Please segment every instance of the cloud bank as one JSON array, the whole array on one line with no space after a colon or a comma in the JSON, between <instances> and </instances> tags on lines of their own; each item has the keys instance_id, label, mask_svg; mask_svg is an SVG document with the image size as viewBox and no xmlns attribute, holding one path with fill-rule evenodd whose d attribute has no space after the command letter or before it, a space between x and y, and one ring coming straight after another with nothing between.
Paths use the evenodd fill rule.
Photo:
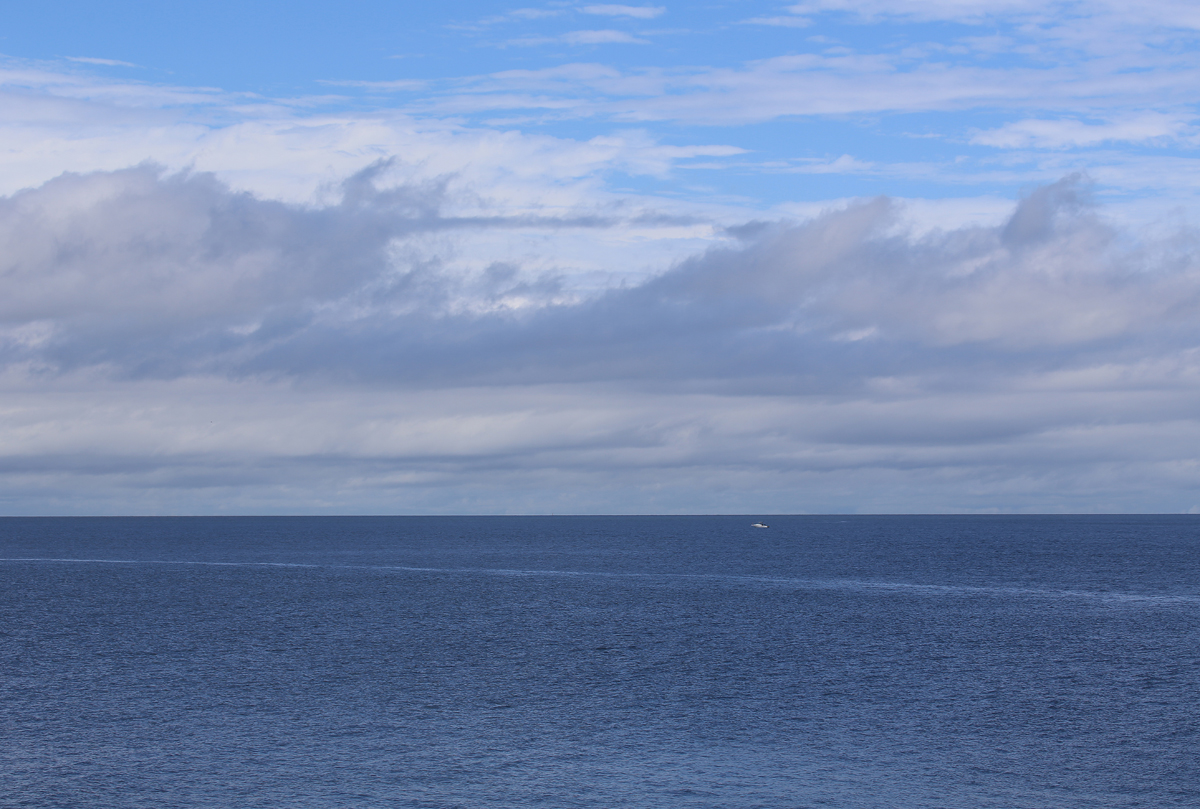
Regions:
<instances>
[{"instance_id":1,"label":"cloud bank","mask_svg":"<svg viewBox=\"0 0 1200 809\"><path fill-rule=\"evenodd\" d=\"M54 19L17 24L21 50L0 60L0 513L943 511L1181 511L1197 508L1196 184L1198 25L1194 2L1151 0L1133 9L1110 1L754 2L700 7L592 3L521 8L479 19L461 8L339 18L297 8L270 58L244 44L243 31L214 26L201 39L162 25L61 51Z\"/></svg>"},{"instance_id":2,"label":"cloud bank","mask_svg":"<svg viewBox=\"0 0 1200 809\"><path fill-rule=\"evenodd\" d=\"M822 510L917 511L1002 508L1034 510L1186 510L1198 504L1195 480L1200 388L1200 246L1195 233L1182 227L1137 232L1107 222L1080 175L1029 191L1001 225L912 230L902 205L882 197L849 202L802 221L751 221L727 230L723 239L643 280L589 289L531 259L460 267L451 257L462 239L540 229L601 241L630 227L629 218L582 213L462 215L461 192L445 181L387 183L383 164L348 178L327 205L285 203L233 190L210 175L143 167L65 176L0 199L0 383L4 392L0 460L10 512L24 509L190 511L805 511Z\"/></svg>"}]
</instances>

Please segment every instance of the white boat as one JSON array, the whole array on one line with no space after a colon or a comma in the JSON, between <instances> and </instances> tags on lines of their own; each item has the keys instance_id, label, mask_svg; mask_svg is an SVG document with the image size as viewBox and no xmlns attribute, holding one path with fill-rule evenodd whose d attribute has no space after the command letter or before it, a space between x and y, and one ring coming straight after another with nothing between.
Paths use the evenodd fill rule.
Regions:
<instances>
[{"instance_id":1,"label":"white boat","mask_svg":"<svg viewBox=\"0 0 1200 809\"><path fill-rule=\"evenodd\" d=\"M757 523L753 523L751 527L760 528L766 528L770 527L768 525L764 523L756 522Z\"/></svg>"}]
</instances>

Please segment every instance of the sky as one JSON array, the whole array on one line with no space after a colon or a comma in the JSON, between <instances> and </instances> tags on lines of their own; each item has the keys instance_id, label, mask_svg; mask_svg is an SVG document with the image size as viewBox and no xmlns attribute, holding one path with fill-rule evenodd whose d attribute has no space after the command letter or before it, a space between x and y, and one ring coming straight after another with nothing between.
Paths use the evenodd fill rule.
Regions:
<instances>
[{"instance_id":1,"label":"sky","mask_svg":"<svg viewBox=\"0 0 1200 809\"><path fill-rule=\"evenodd\" d=\"M0 20L0 514L1200 513L1200 5L1182 0L1048 2L1044 0L736 0L700 4L312 2L46 2L13 6Z\"/></svg>"}]
</instances>

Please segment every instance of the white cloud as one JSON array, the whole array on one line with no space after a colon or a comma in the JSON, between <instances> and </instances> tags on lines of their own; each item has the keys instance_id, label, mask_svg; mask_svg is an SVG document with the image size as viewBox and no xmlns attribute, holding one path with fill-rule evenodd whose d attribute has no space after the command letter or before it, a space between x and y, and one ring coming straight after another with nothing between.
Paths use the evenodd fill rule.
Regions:
<instances>
[{"instance_id":1,"label":"white cloud","mask_svg":"<svg viewBox=\"0 0 1200 809\"><path fill-rule=\"evenodd\" d=\"M897 0L893 3L882 0L806 0L788 7L790 12L797 14L814 14L824 12L843 12L869 19L891 16L944 20L979 21L987 18L1046 11L1047 6L1066 5L1065 3L1049 3L1032 0Z\"/></svg>"},{"instance_id":2,"label":"white cloud","mask_svg":"<svg viewBox=\"0 0 1200 809\"><path fill-rule=\"evenodd\" d=\"M652 19L661 15L666 11L666 7L650 6L634 6L614 4L597 4L584 6L580 10L587 14L611 16L625 16L640 19Z\"/></svg>"},{"instance_id":3,"label":"white cloud","mask_svg":"<svg viewBox=\"0 0 1200 809\"><path fill-rule=\"evenodd\" d=\"M1043 119L1027 119L1006 124L998 129L976 133L972 138L973 143L1004 148L1039 148L1060 149L1094 145L1117 141L1141 143L1152 141L1170 141L1188 137L1195 138L1196 127L1186 116L1158 113L1144 113L1136 116L1098 124L1091 124L1072 119L1047 120Z\"/></svg>"},{"instance_id":4,"label":"white cloud","mask_svg":"<svg viewBox=\"0 0 1200 809\"><path fill-rule=\"evenodd\" d=\"M518 20L536 20L560 16L565 13L563 9L533 8L528 7L511 10L502 14L488 16L479 20L478 25L490 25Z\"/></svg>"},{"instance_id":5,"label":"white cloud","mask_svg":"<svg viewBox=\"0 0 1200 809\"><path fill-rule=\"evenodd\" d=\"M968 23L989 21L995 30L982 37L975 28L927 41L928 32L917 28L898 37L880 36L882 43L857 52L775 55L737 65L714 59L707 65L623 68L619 79L569 84L560 77L544 93L529 95L493 76L477 76L429 101L429 110L528 109L638 121L666 120L694 124L741 124L794 116L937 111L951 114L996 109L1028 120L1083 119L1121 122L1134 109L1153 109L1165 115L1182 116L1199 100L1200 66L1194 47L1195 4L1155 2L1135 7L1105 2L1032 3L1028 0L885 3L828 1L793 5L794 15L760 15L741 22L797 27L828 20L811 16L826 11L854 12L859 22L875 24L881 33L896 31L907 21L937 19ZM559 35L527 37L525 43L584 42L600 34L575 32L565 40Z\"/></svg>"},{"instance_id":6,"label":"white cloud","mask_svg":"<svg viewBox=\"0 0 1200 809\"><path fill-rule=\"evenodd\" d=\"M875 168L871 163L860 160L849 155L844 154L832 160L818 159L799 160L796 166L790 167L786 170L798 173L828 174L842 174L869 171Z\"/></svg>"},{"instance_id":7,"label":"white cloud","mask_svg":"<svg viewBox=\"0 0 1200 809\"><path fill-rule=\"evenodd\" d=\"M175 86L104 78L87 73L65 70L61 63L54 65L21 60L0 58L0 92L9 97L33 93L36 102L67 99L144 110L178 107L202 108L220 104L229 105L250 100L250 96L223 92L215 88ZM18 106L26 99L14 98Z\"/></svg>"},{"instance_id":8,"label":"white cloud","mask_svg":"<svg viewBox=\"0 0 1200 809\"><path fill-rule=\"evenodd\" d=\"M1161 100L1164 106L1179 108L1185 98L1200 98L1200 62L1188 56L1156 70L1129 71L1121 64L1061 64L994 67L914 60L895 54L848 54L781 55L735 67L713 68L566 71L564 65L541 70L511 71L466 79L456 88L426 103L429 111L463 112L486 109L548 109L634 121L677 121L682 123L732 125L772 120L786 116L820 116L868 113L939 111L960 112L974 109L1071 110L1121 109Z\"/></svg>"},{"instance_id":9,"label":"white cloud","mask_svg":"<svg viewBox=\"0 0 1200 809\"><path fill-rule=\"evenodd\" d=\"M569 44L606 44L613 43L618 44L622 43L629 44L649 44L647 40L641 39L625 32L614 30L581 30L564 33L558 39Z\"/></svg>"},{"instance_id":10,"label":"white cloud","mask_svg":"<svg viewBox=\"0 0 1200 809\"><path fill-rule=\"evenodd\" d=\"M564 13L558 9L534 8L520 8L508 12L505 16L513 18L524 19L540 19L558 16Z\"/></svg>"},{"instance_id":11,"label":"white cloud","mask_svg":"<svg viewBox=\"0 0 1200 809\"><path fill-rule=\"evenodd\" d=\"M641 39L625 32L613 30L582 30L568 32L553 36L533 36L523 37L507 40L503 45L514 46L524 46L528 47L560 43L574 45L620 44L650 44L648 40Z\"/></svg>"},{"instance_id":12,"label":"white cloud","mask_svg":"<svg viewBox=\"0 0 1200 809\"><path fill-rule=\"evenodd\" d=\"M30 93L15 91L1 96L7 114L0 125L0 195L42 183L64 171L86 172L98 169L118 169L149 160L175 171L187 167L213 172L240 189L291 201L311 201L315 194L374 161L400 154L409 170L427 178L453 174L455 182L511 206L567 207L605 205L617 199L603 191L597 175L610 170L665 177L679 161L698 156L734 155L743 150L724 144L665 146L646 135L627 132L602 134L584 141L478 127L395 113L310 113L297 106L236 107L228 96L204 99L214 110L209 116L203 108L177 112L170 107L156 109L138 100L132 105L120 104L106 91L101 99L66 98L53 92ZM605 74L606 67L566 66L559 73L566 82ZM75 81L89 87L85 78L39 73L36 79L52 89Z\"/></svg>"},{"instance_id":13,"label":"white cloud","mask_svg":"<svg viewBox=\"0 0 1200 809\"><path fill-rule=\"evenodd\" d=\"M402 79L402 80L371 81L355 80L318 80L318 83L329 86L353 87L386 92L415 91L428 88L429 83L421 80Z\"/></svg>"},{"instance_id":14,"label":"white cloud","mask_svg":"<svg viewBox=\"0 0 1200 809\"><path fill-rule=\"evenodd\" d=\"M812 22L810 18L795 16L772 16L768 17L757 17L748 19L743 21L744 24L752 24L779 27L802 28L811 26Z\"/></svg>"},{"instance_id":15,"label":"white cloud","mask_svg":"<svg viewBox=\"0 0 1200 809\"><path fill-rule=\"evenodd\" d=\"M107 66L140 67L137 65L129 62L105 58L89 57L66 57L68 61L87 64Z\"/></svg>"},{"instance_id":16,"label":"white cloud","mask_svg":"<svg viewBox=\"0 0 1200 809\"><path fill-rule=\"evenodd\" d=\"M1137 25L1166 26L1184 28L1200 28L1200 11L1191 0L1152 0L1135 6L1115 0L1051 0L1044 2L1029 0L806 0L788 7L795 14L815 14L823 12L843 12L869 20L884 18L909 18L919 20L951 20L959 22L974 23L1007 18L1031 19L1040 24L1050 25L1069 21L1085 23L1096 20L1119 20Z\"/></svg>"}]
</instances>

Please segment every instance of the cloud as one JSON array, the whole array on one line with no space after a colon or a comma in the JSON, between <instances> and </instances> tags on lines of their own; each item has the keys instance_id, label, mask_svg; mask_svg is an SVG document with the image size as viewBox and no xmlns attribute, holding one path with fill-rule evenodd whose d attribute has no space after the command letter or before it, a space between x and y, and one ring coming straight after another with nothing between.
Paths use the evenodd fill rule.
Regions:
<instances>
[{"instance_id":1,"label":"cloud","mask_svg":"<svg viewBox=\"0 0 1200 809\"><path fill-rule=\"evenodd\" d=\"M0 127L3 191L38 183L62 171L122 167L148 158L169 166L217 170L224 179L280 197L298 199L381 156L418 150L411 162L426 160L452 171L468 164L479 183L487 182L473 167L493 165L491 148L502 141L539 142L533 129L571 119L607 120L620 127L654 127L659 122L728 126L789 118L823 117L836 126L835 116L932 111L929 154L900 163L876 149L855 156L874 167L871 174L897 182L914 178L957 186L965 181L1012 189L1086 167L1099 181L1141 194L1155 182L1173 190L1172 204L1187 203L1187 153L1167 156L1096 149L1107 144L1139 143L1180 149L1195 139L1186 101L1194 93L1196 69L1186 52L1156 63L1140 51L1134 60L998 65L939 52L919 59L898 53L794 54L724 67L636 68L572 63L416 84L341 80L346 93L304 99L274 100L200 89L122 82L54 66L7 60L0 71L0 98L7 113ZM968 152L955 162L945 152L964 139L1001 148L1055 150L1058 154L1017 154L1000 158ZM772 148L793 149L776 142L753 171L790 171L825 151L772 156ZM463 129L468 120L477 128L483 154L450 146L429 134ZM553 157L548 163L503 165L509 177L565 165ZM397 109L365 111L338 108L385 103ZM977 127L972 111L989 115L987 128ZM397 101L380 101L381 94L404 91Z\"/></svg>"},{"instance_id":2,"label":"cloud","mask_svg":"<svg viewBox=\"0 0 1200 809\"><path fill-rule=\"evenodd\" d=\"M66 57L68 61L87 64L106 66L139 67L138 65L128 62L118 60L92 57Z\"/></svg>"},{"instance_id":3,"label":"cloud","mask_svg":"<svg viewBox=\"0 0 1200 809\"><path fill-rule=\"evenodd\" d=\"M648 40L638 38L626 32L614 30L582 30L567 32L560 35L549 37L528 37L510 40L505 44L530 46L554 43L564 43L574 45L616 44L649 44Z\"/></svg>"},{"instance_id":4,"label":"cloud","mask_svg":"<svg viewBox=\"0 0 1200 809\"><path fill-rule=\"evenodd\" d=\"M131 374L241 373L336 374L387 382L425 378L443 384L614 380L710 380L720 388L735 380L770 380L769 387L861 385L869 379L934 372L973 376L976 364L1020 370L1085 363L1129 341L1170 351L1187 346L1200 291L1194 236L1135 246L1095 215L1084 180L1076 177L1036 190L1021 202L1003 227L968 227L911 238L895 230L901 213L886 198L859 202L798 225L764 224L733 231L743 245L712 248L641 284L584 295L566 292L560 276L526 273L515 264L491 264L474 273L448 272L445 255L419 247L430 234L454 240L467 231L541 228L604 231L624 224L614 217L450 216L445 182L377 189L379 166L345 181L339 203L322 208L294 206L235 193L205 175L163 175L150 167L66 177L3 200L0 210L1 275L6 292L0 307L9 361L65 370L100 365Z\"/></svg>"},{"instance_id":5,"label":"cloud","mask_svg":"<svg viewBox=\"0 0 1200 809\"><path fill-rule=\"evenodd\" d=\"M464 274L450 260L458 239L473 232L542 228L594 233L627 232L619 219L453 216L455 191L443 181L380 187L384 165L346 180L337 201L324 206L286 204L232 191L207 175L162 173L149 167L63 177L0 200L0 384L7 406L0 419L0 480L25 503L62 504L142 503L146 510L627 511L775 509L937 510L1008 505L1061 511L1109 508L1187 508L1194 504L1192 436L1199 436L1200 364L1195 314L1200 304L1200 241L1189 231L1142 237L1105 223L1080 176L1030 191L1003 224L910 233L901 207L884 198L852 202L801 222L749 222L728 232L730 243L699 252L639 283L570 292L561 275L498 262Z\"/></svg>"},{"instance_id":6,"label":"cloud","mask_svg":"<svg viewBox=\"0 0 1200 809\"><path fill-rule=\"evenodd\" d=\"M626 16L639 19L652 19L661 15L666 11L666 7L646 6L635 6L611 4L586 5L580 9L583 13L596 15L615 16Z\"/></svg>"},{"instance_id":7,"label":"cloud","mask_svg":"<svg viewBox=\"0 0 1200 809\"><path fill-rule=\"evenodd\" d=\"M856 48L817 52L817 39L806 39L802 50L784 55L762 52L762 59L734 62L736 51L714 55L705 65L661 63L622 67L619 79L547 82L544 93L525 93L496 74L467 77L429 99L429 111L552 110L554 120L570 116L712 125L746 124L793 116L820 116L937 111L953 118L971 112L1001 113L1008 119L1122 121L1139 109L1184 118L1195 101L1200 72L1194 46L1195 3L1153 2L1136 8L1107 2L1053 2L958 0L912 3L851 3L831 0L792 5L792 15L757 15L741 22L779 26L841 24L822 15L826 12L845 12L880 35L857 40ZM979 29L955 27L935 33L926 28L905 25L931 20L992 25L985 37ZM577 31L565 40L556 35L526 37L523 43L586 42ZM959 127L950 136L961 137L966 127Z\"/></svg>"},{"instance_id":8,"label":"cloud","mask_svg":"<svg viewBox=\"0 0 1200 809\"><path fill-rule=\"evenodd\" d=\"M649 44L646 40L640 39L625 32L610 30L583 30L570 32L562 35L561 40L573 44L595 44L616 43Z\"/></svg>"},{"instance_id":9,"label":"cloud","mask_svg":"<svg viewBox=\"0 0 1200 809\"><path fill-rule=\"evenodd\" d=\"M317 80L321 85L351 87L388 92L398 92L422 90L428 88L428 82L420 80L406 80L369 81L355 80Z\"/></svg>"},{"instance_id":10,"label":"cloud","mask_svg":"<svg viewBox=\"0 0 1200 809\"><path fill-rule=\"evenodd\" d=\"M62 177L0 201L0 277L8 293L0 307L0 321L13 357L76 368L99 363L135 373L176 373L221 365L238 355L254 364L264 360L262 350L288 352L327 327L352 340L382 326L386 332L404 322L432 324L438 330L457 317L465 323L481 313L522 310L572 298L563 279L544 270L528 271L496 259L482 265L459 261L465 244L492 231L556 232L618 228L627 233L692 225L687 219L629 210L558 215L551 213L488 213L451 196L448 179L409 183L380 191L374 184L388 164L381 163L341 184L339 203L322 207L291 205L232 191L211 176L185 173L165 176L153 166ZM596 147L620 150L622 141L613 139ZM419 332L394 337L411 342Z\"/></svg>"},{"instance_id":11,"label":"cloud","mask_svg":"<svg viewBox=\"0 0 1200 809\"><path fill-rule=\"evenodd\" d=\"M191 106L202 108L217 104L228 104L246 100L248 96L220 91L214 88L174 86L122 80L114 80L79 71L65 70L61 62L56 64L0 57L0 89L6 93L34 93L44 99L69 99L136 109Z\"/></svg>"},{"instance_id":12,"label":"cloud","mask_svg":"<svg viewBox=\"0 0 1200 809\"><path fill-rule=\"evenodd\" d=\"M897 2L884 2L880 0L806 0L788 7L793 14L815 14L825 12L844 12L867 19L883 17L908 17L925 20L949 20L973 22L996 17L1045 11L1048 4L1025 0L901 0ZM1050 6L1067 5L1051 2Z\"/></svg>"},{"instance_id":13,"label":"cloud","mask_svg":"<svg viewBox=\"0 0 1200 809\"><path fill-rule=\"evenodd\" d=\"M1068 21L1077 23L1098 20L1106 23L1116 20L1137 25L1165 26L1183 28L1200 28L1200 12L1189 0L1153 0L1135 7L1113 0L1053 0L1046 2L1031 0L900 0L894 3L883 0L805 0L788 8L794 14L816 14L824 12L842 12L872 21L882 18L905 18L922 21L943 20L975 24L1007 18L1023 19L1050 26Z\"/></svg>"},{"instance_id":14,"label":"cloud","mask_svg":"<svg viewBox=\"0 0 1200 809\"><path fill-rule=\"evenodd\" d=\"M745 24L766 25L765 26L799 28L808 27L812 25L811 19L805 17L793 16L772 16L768 17L756 17L741 21Z\"/></svg>"},{"instance_id":15,"label":"cloud","mask_svg":"<svg viewBox=\"0 0 1200 809\"><path fill-rule=\"evenodd\" d=\"M1091 124L1073 119L1046 120L1042 119L1027 119L1006 124L998 129L976 133L971 139L973 143L1004 148L1031 148L1065 149L1095 145L1108 142L1125 142L1136 143L1173 141L1194 136L1196 126L1185 116L1158 113L1146 113L1118 120L1099 124Z\"/></svg>"},{"instance_id":16,"label":"cloud","mask_svg":"<svg viewBox=\"0 0 1200 809\"><path fill-rule=\"evenodd\" d=\"M562 15L563 11L558 9L530 8L521 8L507 12L504 16L505 18L528 19L540 19Z\"/></svg>"},{"instance_id":17,"label":"cloud","mask_svg":"<svg viewBox=\"0 0 1200 809\"><path fill-rule=\"evenodd\" d=\"M875 168L872 164L857 159L849 155L844 154L833 160L813 159L804 160L787 170L797 173L826 174L845 174L869 171Z\"/></svg>"},{"instance_id":18,"label":"cloud","mask_svg":"<svg viewBox=\"0 0 1200 809\"><path fill-rule=\"evenodd\" d=\"M767 121L789 116L826 116L862 113L938 111L952 113L983 109L1002 110L1124 109L1134 104L1144 109L1148 99L1159 99L1167 109L1195 95L1200 65L1188 57L1161 65L1125 63L1050 63L991 66L970 61L961 64L952 59L915 58L897 53L809 53L772 57L731 67L607 70L569 76L562 65L540 70L512 71L468 78L427 104L430 111L461 112L488 109L569 109L572 115L632 121L671 121L690 124L727 125Z\"/></svg>"},{"instance_id":19,"label":"cloud","mask_svg":"<svg viewBox=\"0 0 1200 809\"><path fill-rule=\"evenodd\" d=\"M261 487L350 473L368 499L392 487L429 493L451 484L554 487L553 475L615 487L646 486L662 470L708 488L730 469L749 487L769 479L890 480L877 506L905 487L887 470L907 470L927 484L953 473L1036 480L1056 469L1079 483L1103 465L1191 463L1187 449L1168 436L1200 433L1194 419L1200 384L1195 311L1200 307L1200 242L1188 231L1142 241L1103 222L1078 176L1030 192L1004 224L908 235L899 207L884 198L854 202L801 223L751 222L730 232L737 243L700 252L644 282L581 293L567 291L560 276L497 263L468 274L450 270L447 255L459 233L482 229L581 228L600 234L621 224L613 220L448 217L445 184L376 188L379 168L347 180L338 203L322 208L288 205L232 192L208 176L161 174L146 168L59 178L0 204L3 364L11 390L3 448L11 474L80 475L88 464L172 488L207 465L215 480L235 465ZM50 403L54 389L80 384L104 393ZM192 389L210 392L181 410L171 403Z\"/></svg>"},{"instance_id":20,"label":"cloud","mask_svg":"<svg viewBox=\"0 0 1200 809\"><path fill-rule=\"evenodd\" d=\"M5 62L4 196L0 206L0 510L482 511L943 510L974 508L1181 510L1194 506L1200 372L1198 236L1165 218L1144 230L1111 221L1080 175L1032 189L998 221L943 208L912 224L913 208L885 198L796 203L794 220L755 202L688 199L680 167L745 153L733 144L672 145L639 128L648 120L721 123L861 111L984 108L1016 119L973 131L977 144L1045 152L991 157L987 169L956 175L1005 186L1088 166L1104 187L1148 189L1136 204L1144 220L1165 189L1194 187L1189 155L1069 153L1066 148L1193 138L1187 106L1194 68L1185 49L1170 63L1138 73L1116 63L1003 65L891 54L797 54L724 67L645 67L571 64L433 82L403 110L297 112L302 104L110 80L58 68ZM434 116L525 106L635 123L573 139ZM875 154L814 147L777 160L779 171L894 177L899 165ZM670 181L662 198L615 189L641 178Z\"/></svg>"}]
</instances>

